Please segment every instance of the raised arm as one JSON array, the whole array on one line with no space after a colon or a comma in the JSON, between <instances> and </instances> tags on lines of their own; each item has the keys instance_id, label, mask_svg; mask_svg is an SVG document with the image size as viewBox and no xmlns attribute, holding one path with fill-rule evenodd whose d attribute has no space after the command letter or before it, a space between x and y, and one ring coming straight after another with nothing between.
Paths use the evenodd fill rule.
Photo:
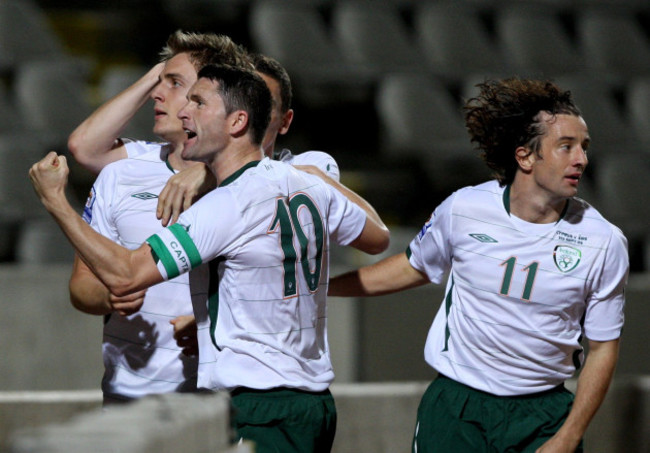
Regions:
<instances>
[{"instance_id":1,"label":"raised arm","mask_svg":"<svg viewBox=\"0 0 650 453\"><path fill-rule=\"evenodd\" d=\"M328 296L355 297L384 295L419 286L429 283L428 277L411 266L406 253L401 253L382 260L372 265L363 267L357 270L348 272L330 279L328 292Z\"/></svg>"},{"instance_id":2,"label":"raised arm","mask_svg":"<svg viewBox=\"0 0 650 453\"><path fill-rule=\"evenodd\" d=\"M38 196L45 207L59 225L83 261L111 292L118 296L124 296L148 287L163 280L147 243L135 250L129 250L120 246L92 229L71 207L66 197L65 190L69 170L65 156L59 156L54 152L50 152L46 157L32 166L29 175Z\"/></svg>"},{"instance_id":3,"label":"raised arm","mask_svg":"<svg viewBox=\"0 0 650 453\"><path fill-rule=\"evenodd\" d=\"M126 149L119 138L124 129L135 114L148 100L153 88L157 85L164 63L158 63L135 83L99 107L70 134L68 141L68 149L80 165L97 174L105 166L110 163L127 157Z\"/></svg>"},{"instance_id":4,"label":"raised arm","mask_svg":"<svg viewBox=\"0 0 650 453\"><path fill-rule=\"evenodd\" d=\"M584 367L579 377L575 398L570 412L565 422L555 435L538 449L536 453L553 452L574 452L585 432L588 426L604 399L612 380L618 358L619 340L601 342L589 341L589 350Z\"/></svg>"},{"instance_id":5,"label":"raised arm","mask_svg":"<svg viewBox=\"0 0 650 453\"><path fill-rule=\"evenodd\" d=\"M73 306L78 310L85 313L93 315L104 315L116 312L121 315L127 315L137 312L141 307L144 301L145 290L140 291L121 297L113 295L108 289L92 272L78 256L75 256L72 274L69 283L70 300Z\"/></svg>"}]
</instances>

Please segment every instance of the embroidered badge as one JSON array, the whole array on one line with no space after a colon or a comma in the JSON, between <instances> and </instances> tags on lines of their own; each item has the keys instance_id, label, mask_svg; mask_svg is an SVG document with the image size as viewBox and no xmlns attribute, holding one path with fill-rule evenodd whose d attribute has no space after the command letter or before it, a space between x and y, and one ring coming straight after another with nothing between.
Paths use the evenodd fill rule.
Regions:
<instances>
[{"instance_id":1,"label":"embroidered badge","mask_svg":"<svg viewBox=\"0 0 650 453\"><path fill-rule=\"evenodd\" d=\"M578 265L581 259L581 251L574 247L563 245L557 245L554 250L553 257L556 267L561 271L566 273L575 269Z\"/></svg>"}]
</instances>

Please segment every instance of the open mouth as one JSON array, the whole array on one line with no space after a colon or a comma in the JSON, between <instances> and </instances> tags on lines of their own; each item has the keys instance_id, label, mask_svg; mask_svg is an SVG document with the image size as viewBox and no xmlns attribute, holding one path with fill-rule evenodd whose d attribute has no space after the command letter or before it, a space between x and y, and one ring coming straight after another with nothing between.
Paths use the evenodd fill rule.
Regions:
<instances>
[{"instance_id":1,"label":"open mouth","mask_svg":"<svg viewBox=\"0 0 650 453\"><path fill-rule=\"evenodd\" d=\"M186 129L185 132L187 136L188 139L192 139L192 138L196 137L197 134L194 132L190 130Z\"/></svg>"},{"instance_id":2,"label":"open mouth","mask_svg":"<svg viewBox=\"0 0 650 453\"><path fill-rule=\"evenodd\" d=\"M577 185L579 182L581 175L577 174L571 174L573 175L568 175L566 178L573 184Z\"/></svg>"}]
</instances>

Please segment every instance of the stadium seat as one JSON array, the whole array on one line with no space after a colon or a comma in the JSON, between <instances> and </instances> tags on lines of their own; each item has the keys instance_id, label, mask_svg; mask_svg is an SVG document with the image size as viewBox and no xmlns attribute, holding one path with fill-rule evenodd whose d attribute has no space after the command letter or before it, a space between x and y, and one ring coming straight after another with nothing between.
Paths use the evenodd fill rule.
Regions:
<instances>
[{"instance_id":1,"label":"stadium seat","mask_svg":"<svg viewBox=\"0 0 650 453\"><path fill-rule=\"evenodd\" d=\"M22 121L14 104L13 98L1 84L0 86L0 134L9 133L15 133L23 129Z\"/></svg>"},{"instance_id":2,"label":"stadium seat","mask_svg":"<svg viewBox=\"0 0 650 453\"><path fill-rule=\"evenodd\" d=\"M16 102L20 112L26 128L32 133L38 134L49 145L60 149L66 144L68 135L94 110L89 100L89 90L90 86L83 73L79 73L76 63L63 58L58 60L33 60L22 63L17 69L15 79L15 90Z\"/></svg>"},{"instance_id":3,"label":"stadium seat","mask_svg":"<svg viewBox=\"0 0 650 453\"><path fill-rule=\"evenodd\" d=\"M278 60L287 70L292 80L297 97L308 104L319 106L333 102L347 101L360 102L368 101L371 95L370 76L368 72L353 69L345 60L336 43L331 39L324 19L316 5L306 2L297 2L286 0L259 0L252 5L249 16L249 28L254 50Z\"/></svg>"},{"instance_id":4,"label":"stadium seat","mask_svg":"<svg viewBox=\"0 0 650 453\"><path fill-rule=\"evenodd\" d=\"M636 150L622 150L618 147L613 147L606 150L600 158L602 163L596 173L596 187L599 193L602 204L599 209L607 219L622 229L628 239L631 258L641 255L642 266L646 270L650 270L650 262L647 261L650 256L650 205L645 197L650 190L650 181L647 177L650 173L650 161L647 157L647 153Z\"/></svg>"},{"instance_id":5,"label":"stadium seat","mask_svg":"<svg viewBox=\"0 0 650 453\"><path fill-rule=\"evenodd\" d=\"M624 81L628 78L642 74L650 74L650 38L645 33L633 12L628 10L615 9L611 8L592 8L579 10L576 20L576 30L578 41L588 69L593 72L603 75L608 75L615 79Z\"/></svg>"},{"instance_id":6,"label":"stadium seat","mask_svg":"<svg viewBox=\"0 0 650 453\"><path fill-rule=\"evenodd\" d=\"M636 134L646 145L645 149L650 157L650 75L648 76L640 76L629 79L626 92L627 110L629 120Z\"/></svg>"},{"instance_id":7,"label":"stadium seat","mask_svg":"<svg viewBox=\"0 0 650 453\"><path fill-rule=\"evenodd\" d=\"M375 80L379 80L383 75L395 72L423 72L428 70L423 57L416 46L408 28L399 13L396 5L365 1L346 0L335 4L332 11L331 25L333 36L348 62L363 71L369 71Z\"/></svg>"},{"instance_id":8,"label":"stadium seat","mask_svg":"<svg viewBox=\"0 0 650 453\"><path fill-rule=\"evenodd\" d=\"M386 76L381 80L377 90L376 105L381 127L381 142L387 157L397 160L407 157L416 157L428 173L431 181L439 191L445 192L486 179L489 176L485 166L472 149L462 118L460 107L448 90L433 78L425 75L411 74L392 74Z\"/></svg>"},{"instance_id":9,"label":"stadium seat","mask_svg":"<svg viewBox=\"0 0 650 453\"><path fill-rule=\"evenodd\" d=\"M486 25L482 22L481 15L483 9L471 3L446 1L448 2L426 2L419 5L414 12L414 26L417 42L428 64L430 70L436 74L456 78L466 77L470 74L505 73L508 69L505 60L495 45Z\"/></svg>"},{"instance_id":10,"label":"stadium seat","mask_svg":"<svg viewBox=\"0 0 650 453\"><path fill-rule=\"evenodd\" d=\"M571 40L560 19L558 9L551 7L543 7L538 5L504 4L495 11L495 28L498 43L518 75L530 77L553 77L565 74L578 73L584 70L584 60Z\"/></svg>"},{"instance_id":11,"label":"stadium seat","mask_svg":"<svg viewBox=\"0 0 650 453\"><path fill-rule=\"evenodd\" d=\"M99 80L99 100L102 104L107 101L131 85L146 73L147 67L140 65L113 65L104 70ZM154 123L153 118L153 100L149 99L138 111L129 122L121 135L124 137L141 140L160 140L152 132Z\"/></svg>"},{"instance_id":12,"label":"stadium seat","mask_svg":"<svg viewBox=\"0 0 650 453\"><path fill-rule=\"evenodd\" d=\"M61 41L48 24L46 16L37 3L31 0L0 0L0 70L8 71L20 64L31 59L49 58L56 59L66 55Z\"/></svg>"},{"instance_id":13,"label":"stadium seat","mask_svg":"<svg viewBox=\"0 0 650 453\"><path fill-rule=\"evenodd\" d=\"M74 250L57 224L51 217L47 216L41 218L33 219L26 221L21 228L16 249L16 261L21 264L48 263L72 263L74 259Z\"/></svg>"},{"instance_id":14,"label":"stadium seat","mask_svg":"<svg viewBox=\"0 0 650 453\"><path fill-rule=\"evenodd\" d=\"M590 157L593 165L601 156L597 149L601 146L609 146L615 144L619 146L632 146L639 141L626 117L623 108L615 96L617 86L604 79L599 78L596 76L580 75L578 76L566 76L557 78L556 82L561 88L572 92L574 99L587 123L592 141L592 152Z\"/></svg>"}]
</instances>

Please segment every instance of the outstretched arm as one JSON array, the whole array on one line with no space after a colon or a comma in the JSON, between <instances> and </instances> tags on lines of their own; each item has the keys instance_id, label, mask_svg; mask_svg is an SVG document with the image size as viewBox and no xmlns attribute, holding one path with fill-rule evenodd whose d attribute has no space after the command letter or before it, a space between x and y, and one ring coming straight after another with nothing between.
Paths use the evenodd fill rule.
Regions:
<instances>
[{"instance_id":1,"label":"outstretched arm","mask_svg":"<svg viewBox=\"0 0 650 453\"><path fill-rule=\"evenodd\" d=\"M129 250L120 246L92 229L71 207L66 197L65 190L69 170L65 156L59 156L54 152L50 152L46 157L32 166L29 175L36 192L44 206L56 221L83 261L112 293L118 296L124 296L148 287L163 280L155 262L148 243L135 250Z\"/></svg>"},{"instance_id":2,"label":"outstretched arm","mask_svg":"<svg viewBox=\"0 0 650 453\"><path fill-rule=\"evenodd\" d=\"M359 237L348 245L370 254L377 254L385 251L388 247L390 239L390 232L372 205L362 197L341 183L326 174L316 166L308 165L297 165L294 167L308 173L318 176L331 186L335 188L351 201L360 207L366 212L367 218L366 224Z\"/></svg>"},{"instance_id":3,"label":"outstretched arm","mask_svg":"<svg viewBox=\"0 0 650 453\"><path fill-rule=\"evenodd\" d=\"M119 137L128 123L149 98L153 88L157 85L164 63L159 63L132 85L99 107L70 134L68 141L68 149L80 165L97 174L105 166L110 163L127 157L127 152Z\"/></svg>"},{"instance_id":4,"label":"outstretched arm","mask_svg":"<svg viewBox=\"0 0 650 453\"><path fill-rule=\"evenodd\" d=\"M592 419L603 401L612 380L618 358L619 340L601 342L589 341L589 352L583 369L578 379L576 394L571 410L565 422L555 435L540 447L536 453L557 452L574 452Z\"/></svg>"},{"instance_id":5,"label":"outstretched arm","mask_svg":"<svg viewBox=\"0 0 650 453\"><path fill-rule=\"evenodd\" d=\"M428 277L411 266L406 253L401 253L382 260L372 265L331 278L329 284L328 295L345 297L376 296L387 294L423 285L429 283Z\"/></svg>"},{"instance_id":6,"label":"outstretched arm","mask_svg":"<svg viewBox=\"0 0 650 453\"><path fill-rule=\"evenodd\" d=\"M78 310L85 313L93 315L105 315L115 312L121 315L128 315L136 312L142 307L146 290L138 291L134 293L121 297L113 295L108 289L92 272L78 256L75 256L72 274L69 283L70 300L73 306Z\"/></svg>"}]
</instances>

